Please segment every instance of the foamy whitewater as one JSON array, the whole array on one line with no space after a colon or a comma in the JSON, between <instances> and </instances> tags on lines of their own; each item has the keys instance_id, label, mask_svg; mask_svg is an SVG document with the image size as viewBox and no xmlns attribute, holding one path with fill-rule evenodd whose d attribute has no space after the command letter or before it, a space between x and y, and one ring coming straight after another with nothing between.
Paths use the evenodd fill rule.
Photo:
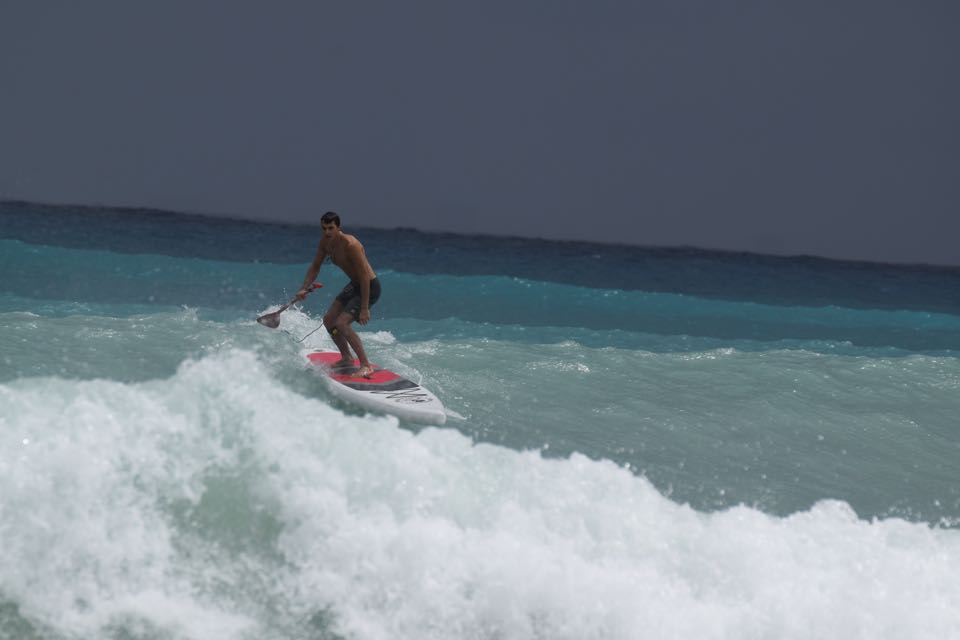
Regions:
<instances>
[{"instance_id":1,"label":"foamy whitewater","mask_svg":"<svg viewBox=\"0 0 960 640\"><path fill-rule=\"evenodd\" d=\"M345 278L329 263L320 273L325 286L271 332L253 319L289 299L311 259L319 230L150 212L46 207L7 202L0 214L0 639L309 639L956 638L960 630L960 270L838 263L827 261L355 229L384 285L372 322L360 331L372 359L430 387L451 411L445 428L425 427L362 411L333 398L303 355L333 345L322 329L308 337Z\"/></svg>"}]
</instances>

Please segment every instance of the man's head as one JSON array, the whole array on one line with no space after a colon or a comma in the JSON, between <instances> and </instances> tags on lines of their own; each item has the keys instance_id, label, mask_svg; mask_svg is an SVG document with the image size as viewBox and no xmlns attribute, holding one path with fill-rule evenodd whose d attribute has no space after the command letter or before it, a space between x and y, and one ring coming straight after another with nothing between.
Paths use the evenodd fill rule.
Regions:
<instances>
[{"instance_id":1,"label":"man's head","mask_svg":"<svg viewBox=\"0 0 960 640\"><path fill-rule=\"evenodd\" d=\"M340 228L341 223L339 215L336 212L328 211L321 217L321 225L324 235L328 237L333 237Z\"/></svg>"},{"instance_id":2,"label":"man's head","mask_svg":"<svg viewBox=\"0 0 960 640\"><path fill-rule=\"evenodd\" d=\"M334 224L338 227L340 227L341 223L339 215L333 211L328 211L322 216L321 221L322 225L330 224Z\"/></svg>"}]
</instances>

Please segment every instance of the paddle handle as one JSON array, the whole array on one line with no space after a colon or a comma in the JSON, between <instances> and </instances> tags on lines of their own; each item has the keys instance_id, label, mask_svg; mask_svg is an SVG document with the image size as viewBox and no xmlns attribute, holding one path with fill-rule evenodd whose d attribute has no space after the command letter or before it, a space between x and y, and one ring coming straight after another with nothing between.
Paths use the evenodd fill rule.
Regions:
<instances>
[{"instance_id":1,"label":"paddle handle","mask_svg":"<svg viewBox=\"0 0 960 640\"><path fill-rule=\"evenodd\" d=\"M285 310L302 299L295 295L294 298L280 308L278 312ZM315 282L306 289L305 296L317 289L324 286L320 283Z\"/></svg>"},{"instance_id":2,"label":"paddle handle","mask_svg":"<svg viewBox=\"0 0 960 640\"><path fill-rule=\"evenodd\" d=\"M313 282L310 286L305 288L305 292L306 291L305 295L315 290L323 287L322 283Z\"/></svg>"}]
</instances>

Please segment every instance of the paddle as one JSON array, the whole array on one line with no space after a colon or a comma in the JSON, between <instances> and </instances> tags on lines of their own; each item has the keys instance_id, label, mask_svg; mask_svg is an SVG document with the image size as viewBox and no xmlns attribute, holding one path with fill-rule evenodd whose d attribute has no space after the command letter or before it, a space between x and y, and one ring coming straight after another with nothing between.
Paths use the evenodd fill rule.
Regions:
<instances>
[{"instance_id":1,"label":"paddle","mask_svg":"<svg viewBox=\"0 0 960 640\"><path fill-rule=\"evenodd\" d=\"M301 298L295 297L275 311L261 316L257 318L257 322L264 326L274 329L279 327L280 321L280 314L292 305L301 300L299 299ZM308 295L313 290L323 287L323 285L319 283L313 283L307 290Z\"/></svg>"}]
</instances>

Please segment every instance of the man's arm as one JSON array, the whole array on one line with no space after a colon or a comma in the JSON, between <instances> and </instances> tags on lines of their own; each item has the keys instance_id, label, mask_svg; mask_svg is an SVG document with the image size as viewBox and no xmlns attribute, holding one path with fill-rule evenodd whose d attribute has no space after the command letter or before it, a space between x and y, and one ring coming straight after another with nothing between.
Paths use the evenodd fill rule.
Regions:
<instances>
[{"instance_id":1,"label":"man's arm","mask_svg":"<svg viewBox=\"0 0 960 640\"><path fill-rule=\"evenodd\" d=\"M361 303L358 321L360 325L366 325L370 318L369 304L370 290L370 279L369 275L371 268L367 262L364 250L362 244L358 241L348 246L348 252L349 258L353 265L353 269L358 276L356 279L360 286L361 298Z\"/></svg>"},{"instance_id":2,"label":"man's arm","mask_svg":"<svg viewBox=\"0 0 960 640\"><path fill-rule=\"evenodd\" d=\"M318 244L317 251L313 260L306 273L301 289L297 292L296 297L303 299L306 295L310 287L316 279L319 274L322 263L326 257L326 253L321 244Z\"/></svg>"},{"instance_id":3,"label":"man's arm","mask_svg":"<svg viewBox=\"0 0 960 640\"><path fill-rule=\"evenodd\" d=\"M370 317L369 305L370 283L370 279L365 276L360 279L361 299L361 304L358 322L362 325L368 324Z\"/></svg>"}]
</instances>

